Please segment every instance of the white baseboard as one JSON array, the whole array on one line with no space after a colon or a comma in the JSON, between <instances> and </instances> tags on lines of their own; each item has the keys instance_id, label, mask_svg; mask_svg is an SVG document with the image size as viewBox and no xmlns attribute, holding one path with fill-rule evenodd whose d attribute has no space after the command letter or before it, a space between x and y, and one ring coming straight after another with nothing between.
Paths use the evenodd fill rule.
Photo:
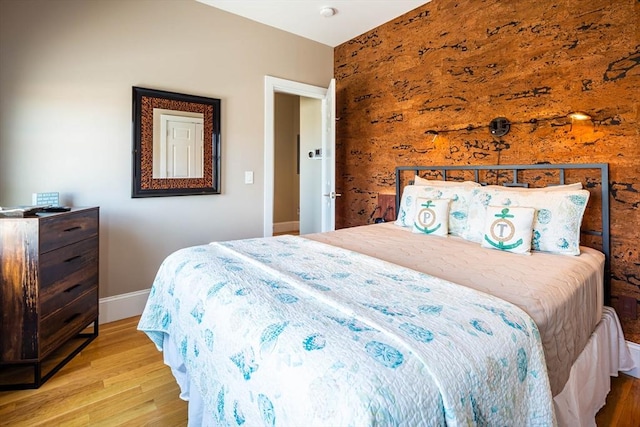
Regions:
<instances>
[{"instance_id":1,"label":"white baseboard","mask_svg":"<svg viewBox=\"0 0 640 427\"><path fill-rule=\"evenodd\" d=\"M299 231L299 221L287 221L289 222L284 222L274 223L273 226L273 232L276 233L280 233L294 231Z\"/></svg>"},{"instance_id":2,"label":"white baseboard","mask_svg":"<svg viewBox=\"0 0 640 427\"><path fill-rule=\"evenodd\" d=\"M107 323L135 316L141 315L149 295L150 289L139 291L99 299L99 324Z\"/></svg>"},{"instance_id":3,"label":"white baseboard","mask_svg":"<svg viewBox=\"0 0 640 427\"><path fill-rule=\"evenodd\" d=\"M627 341L627 345L630 351L632 359L636 367L630 371L623 372L626 374L632 376L636 378L640 378L640 344L635 343L633 342Z\"/></svg>"}]
</instances>

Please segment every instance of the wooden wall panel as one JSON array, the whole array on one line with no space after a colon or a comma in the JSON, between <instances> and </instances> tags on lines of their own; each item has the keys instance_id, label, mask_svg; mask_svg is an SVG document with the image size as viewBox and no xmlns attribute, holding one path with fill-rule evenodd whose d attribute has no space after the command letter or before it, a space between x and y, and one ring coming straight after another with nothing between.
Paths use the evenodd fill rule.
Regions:
<instances>
[{"instance_id":1,"label":"wooden wall panel","mask_svg":"<svg viewBox=\"0 0 640 427\"><path fill-rule=\"evenodd\" d=\"M640 2L633 0L521 0L514 2L494 0L435 0L335 48L337 87L337 191L344 195L337 203L337 227L346 227L370 223L377 204L377 194L394 192L394 166L417 164L574 163L609 162L610 168L612 239L613 305L620 295L640 299L640 108ZM502 115L514 123L509 134L496 139L488 132L488 122ZM627 339L640 343L640 321L621 317ZM571 111L586 111L594 121L572 123L566 116ZM441 131L436 139L428 130Z\"/></svg>"}]
</instances>

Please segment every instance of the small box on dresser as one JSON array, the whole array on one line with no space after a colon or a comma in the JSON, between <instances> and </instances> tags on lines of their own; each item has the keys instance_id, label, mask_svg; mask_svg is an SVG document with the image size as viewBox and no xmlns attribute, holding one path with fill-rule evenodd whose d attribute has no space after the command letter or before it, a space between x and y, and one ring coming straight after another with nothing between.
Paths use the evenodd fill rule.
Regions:
<instances>
[{"instance_id":1,"label":"small box on dresser","mask_svg":"<svg viewBox=\"0 0 640 427\"><path fill-rule=\"evenodd\" d=\"M33 382L5 383L5 375L0 375L0 390L23 388L37 388L58 371L98 335L99 207L86 208L75 208L68 212L40 214L34 218L0 218L0 370L5 371L26 366L33 367ZM73 339L78 339L79 343L73 346L47 372L43 372L43 362L55 352L57 361L60 356L56 350L63 348ZM93 324L92 332L84 331Z\"/></svg>"}]
</instances>

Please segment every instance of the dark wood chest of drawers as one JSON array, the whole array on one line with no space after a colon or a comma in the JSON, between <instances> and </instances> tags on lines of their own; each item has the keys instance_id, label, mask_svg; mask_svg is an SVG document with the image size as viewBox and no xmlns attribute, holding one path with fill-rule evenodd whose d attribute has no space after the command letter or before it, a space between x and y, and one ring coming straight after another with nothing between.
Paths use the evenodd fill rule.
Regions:
<instances>
[{"instance_id":1,"label":"dark wood chest of drawers","mask_svg":"<svg viewBox=\"0 0 640 427\"><path fill-rule=\"evenodd\" d=\"M31 218L0 218L0 370L17 365L32 365L34 369L33 383L23 383L13 388L38 387L72 358L98 335L98 272L99 208L79 208L63 213L40 214ZM81 338L80 343L59 363L44 376L41 368L43 360L72 338ZM93 323L93 333L82 332ZM0 383L0 389L9 387Z\"/></svg>"}]
</instances>

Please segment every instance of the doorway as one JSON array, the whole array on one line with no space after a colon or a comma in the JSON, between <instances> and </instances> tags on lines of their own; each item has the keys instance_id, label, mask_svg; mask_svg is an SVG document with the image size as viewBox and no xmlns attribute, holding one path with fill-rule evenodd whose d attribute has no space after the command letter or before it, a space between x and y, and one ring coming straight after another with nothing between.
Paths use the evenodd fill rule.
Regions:
<instances>
[{"instance_id":1,"label":"doorway","mask_svg":"<svg viewBox=\"0 0 640 427\"><path fill-rule=\"evenodd\" d=\"M274 137L274 197L273 230L274 234L308 234L322 231L322 216L323 202L321 181L322 177L322 100L277 92L275 96Z\"/></svg>"},{"instance_id":2,"label":"doorway","mask_svg":"<svg viewBox=\"0 0 640 427\"><path fill-rule=\"evenodd\" d=\"M274 190L273 231L274 235L283 234L295 234L300 232L300 180L301 176L300 141L300 96L281 93L276 93L274 99Z\"/></svg>"},{"instance_id":3,"label":"doorway","mask_svg":"<svg viewBox=\"0 0 640 427\"><path fill-rule=\"evenodd\" d=\"M309 101L311 105L319 103L320 107L315 112L316 131L321 134L322 146L313 149L314 154L318 153L315 161L321 164L321 173L317 175L315 184L310 184L317 191L316 201L321 214L319 231L327 231L334 228L335 220L335 161L333 153L335 148L335 113L334 109L335 87L333 79L328 89L269 76L265 76L265 115L264 188L264 217L263 232L264 236L273 236L274 218L274 186L275 161L274 146L275 115L274 100L276 92L299 96L302 105ZM306 152L301 147L299 155L303 156ZM301 183L304 187L309 184ZM303 187L301 192L306 192Z\"/></svg>"}]
</instances>

